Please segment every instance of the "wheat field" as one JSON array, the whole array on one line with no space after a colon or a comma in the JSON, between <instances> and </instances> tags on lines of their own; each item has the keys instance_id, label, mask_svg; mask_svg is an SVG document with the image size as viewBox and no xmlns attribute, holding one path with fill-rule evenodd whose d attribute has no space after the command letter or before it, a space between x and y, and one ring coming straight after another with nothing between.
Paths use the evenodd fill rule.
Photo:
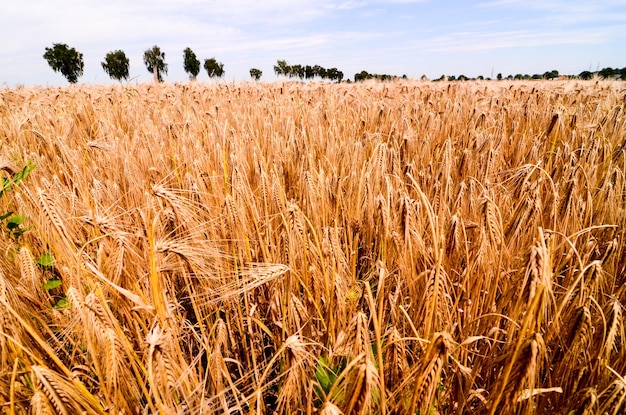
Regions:
<instances>
[{"instance_id":1,"label":"wheat field","mask_svg":"<svg viewBox=\"0 0 626 415\"><path fill-rule=\"evenodd\" d=\"M0 174L6 187L0 198L0 410L5 413L114 414L533 414L620 414L626 412L626 365L624 311L626 300L626 84L606 81L429 83L411 82L336 84L269 83L100 86L0 89Z\"/></svg>"}]
</instances>

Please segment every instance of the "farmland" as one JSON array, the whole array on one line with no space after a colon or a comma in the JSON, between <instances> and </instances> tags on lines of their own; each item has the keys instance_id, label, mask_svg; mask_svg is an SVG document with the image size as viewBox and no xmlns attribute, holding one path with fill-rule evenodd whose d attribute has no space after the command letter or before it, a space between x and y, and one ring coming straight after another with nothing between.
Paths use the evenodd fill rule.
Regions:
<instances>
[{"instance_id":1,"label":"farmland","mask_svg":"<svg viewBox=\"0 0 626 415\"><path fill-rule=\"evenodd\" d=\"M626 409L626 366L624 312L626 301L626 85L616 81L460 82L405 82L344 84L269 83L99 86L0 89L0 173L4 186L0 204L0 409L20 413L200 413L438 414L623 413Z\"/></svg>"}]
</instances>

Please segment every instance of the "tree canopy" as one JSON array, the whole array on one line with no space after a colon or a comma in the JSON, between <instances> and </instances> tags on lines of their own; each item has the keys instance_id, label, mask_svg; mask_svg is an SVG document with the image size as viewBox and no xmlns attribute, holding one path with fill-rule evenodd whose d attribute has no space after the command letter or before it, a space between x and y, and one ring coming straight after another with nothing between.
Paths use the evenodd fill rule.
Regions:
<instances>
[{"instance_id":1,"label":"tree canopy","mask_svg":"<svg viewBox=\"0 0 626 415\"><path fill-rule=\"evenodd\" d=\"M200 71L200 66L201 64L196 55L189 47L184 49L184 70L190 75L190 79L195 80Z\"/></svg>"},{"instance_id":2,"label":"tree canopy","mask_svg":"<svg viewBox=\"0 0 626 415\"><path fill-rule=\"evenodd\" d=\"M407 79L407 75L403 75L400 77L395 75L383 74L371 74L364 70L354 75L355 82L368 80L369 79L376 79L382 81L389 81L399 79ZM441 80L445 78L445 75L441 75L443 76L437 80Z\"/></svg>"},{"instance_id":3,"label":"tree canopy","mask_svg":"<svg viewBox=\"0 0 626 415\"><path fill-rule=\"evenodd\" d=\"M68 45L61 43L54 43L52 48L46 47L45 52L43 56L54 71L59 72L71 83L76 83L79 77L83 76L84 64L83 55L74 48L70 48Z\"/></svg>"},{"instance_id":4,"label":"tree canopy","mask_svg":"<svg viewBox=\"0 0 626 415\"><path fill-rule=\"evenodd\" d=\"M260 80L260 79L262 75L262 71L259 69L255 68L251 68L250 71L250 76L251 76L253 80L257 81Z\"/></svg>"},{"instance_id":5,"label":"tree canopy","mask_svg":"<svg viewBox=\"0 0 626 415\"><path fill-rule=\"evenodd\" d=\"M331 68L326 70L326 78L333 80L339 83L343 80L344 75L342 71L341 71L336 68Z\"/></svg>"},{"instance_id":6,"label":"tree canopy","mask_svg":"<svg viewBox=\"0 0 626 415\"><path fill-rule=\"evenodd\" d=\"M547 71L543 74L543 78L548 79L554 79L559 77L559 73L558 70L553 70L551 71Z\"/></svg>"},{"instance_id":7,"label":"tree canopy","mask_svg":"<svg viewBox=\"0 0 626 415\"><path fill-rule=\"evenodd\" d=\"M308 79L313 79L317 77L324 80L334 80L340 83L344 76L343 72L335 68L327 69L319 65L303 65L299 64L291 65L285 60L277 60L277 64L274 67L274 71L277 76L286 76L290 78Z\"/></svg>"},{"instance_id":8,"label":"tree canopy","mask_svg":"<svg viewBox=\"0 0 626 415\"><path fill-rule=\"evenodd\" d=\"M165 61L165 53L161 51L159 47L155 45L152 48L145 51L143 59L148 71L154 74L154 78L155 82L163 82L162 74L167 74L168 67Z\"/></svg>"},{"instance_id":9,"label":"tree canopy","mask_svg":"<svg viewBox=\"0 0 626 415\"><path fill-rule=\"evenodd\" d=\"M622 68L621 69L617 68L606 67L597 72L596 73L596 74L605 79L612 79L610 78L626 80L626 67Z\"/></svg>"},{"instance_id":10,"label":"tree canopy","mask_svg":"<svg viewBox=\"0 0 626 415\"><path fill-rule=\"evenodd\" d=\"M105 57L105 60L101 63L103 70L108 74L110 78L120 81L124 80L128 80L129 74L129 60L125 54L122 50L117 50L113 52L109 52Z\"/></svg>"},{"instance_id":11,"label":"tree canopy","mask_svg":"<svg viewBox=\"0 0 626 415\"><path fill-rule=\"evenodd\" d=\"M289 65L286 60L277 60L277 64L275 65L274 66L274 71L277 76L281 76L282 75L286 76L290 73Z\"/></svg>"},{"instance_id":12,"label":"tree canopy","mask_svg":"<svg viewBox=\"0 0 626 415\"><path fill-rule=\"evenodd\" d=\"M205 59L204 63L204 67L207 73L210 78L218 77L222 77L224 74L223 63L219 62L213 57L209 59Z\"/></svg>"}]
</instances>

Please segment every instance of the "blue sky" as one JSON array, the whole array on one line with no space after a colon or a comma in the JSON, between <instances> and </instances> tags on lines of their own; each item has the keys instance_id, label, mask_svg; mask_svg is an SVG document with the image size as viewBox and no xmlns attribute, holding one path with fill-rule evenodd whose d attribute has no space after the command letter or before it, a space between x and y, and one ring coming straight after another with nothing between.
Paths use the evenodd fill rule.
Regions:
<instances>
[{"instance_id":1,"label":"blue sky","mask_svg":"<svg viewBox=\"0 0 626 415\"><path fill-rule=\"evenodd\" d=\"M263 70L262 80L274 81L273 66L279 58L294 64L318 64L328 68L336 67L351 79L356 72L385 73L419 78L423 74L431 78L447 75L486 76L542 73L556 68L561 73L574 74L591 69L626 66L626 1L581 0L499 0L467 1L389 0L231 0L209 1L187 0L26 0L22 2L6 0L0 6L0 86L34 85L53 86L67 84L61 74L53 72L42 57L46 47L56 43L66 43L84 54L85 72L79 83L98 84L112 83L99 65L108 51L123 49L130 60L131 82L149 82L151 78L142 61L143 52L156 44L164 51L169 68L166 82L183 82L188 79L183 69L182 49L189 46L201 60L213 57L224 64L226 81L250 80L249 69L254 67ZM208 77L203 69L198 80L207 81Z\"/></svg>"}]
</instances>

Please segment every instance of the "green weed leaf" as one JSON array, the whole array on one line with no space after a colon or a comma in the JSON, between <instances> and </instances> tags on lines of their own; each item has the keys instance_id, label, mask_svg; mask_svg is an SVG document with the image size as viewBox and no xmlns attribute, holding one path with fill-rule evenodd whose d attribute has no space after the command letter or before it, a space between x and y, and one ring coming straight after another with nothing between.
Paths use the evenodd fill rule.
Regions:
<instances>
[{"instance_id":1,"label":"green weed leaf","mask_svg":"<svg viewBox=\"0 0 626 415\"><path fill-rule=\"evenodd\" d=\"M43 284L43 289L47 291L60 287L62 284L61 280L56 279L52 279Z\"/></svg>"},{"instance_id":2,"label":"green weed leaf","mask_svg":"<svg viewBox=\"0 0 626 415\"><path fill-rule=\"evenodd\" d=\"M15 173L13 177L13 184L17 185L29 175L35 167L35 164L29 161L25 166L22 171Z\"/></svg>"},{"instance_id":3,"label":"green weed leaf","mask_svg":"<svg viewBox=\"0 0 626 415\"><path fill-rule=\"evenodd\" d=\"M2 195L4 191L10 190L12 186L12 181L6 178L2 177L0 183L1 183L0 188L0 196Z\"/></svg>"},{"instance_id":4,"label":"green weed leaf","mask_svg":"<svg viewBox=\"0 0 626 415\"><path fill-rule=\"evenodd\" d=\"M319 361L315 373L316 379L326 394L330 389L332 387L333 381L331 378L333 374L334 375L328 366L326 360L322 357Z\"/></svg>"},{"instance_id":5,"label":"green weed leaf","mask_svg":"<svg viewBox=\"0 0 626 415\"><path fill-rule=\"evenodd\" d=\"M24 215L15 215L8 219L8 220L6 224L7 228L12 231L22 225L27 216Z\"/></svg>"},{"instance_id":6,"label":"green weed leaf","mask_svg":"<svg viewBox=\"0 0 626 415\"><path fill-rule=\"evenodd\" d=\"M34 261L38 264L43 267L47 267L52 268L55 264L55 260L52 254L50 253L45 253L39 257L34 259Z\"/></svg>"}]
</instances>

